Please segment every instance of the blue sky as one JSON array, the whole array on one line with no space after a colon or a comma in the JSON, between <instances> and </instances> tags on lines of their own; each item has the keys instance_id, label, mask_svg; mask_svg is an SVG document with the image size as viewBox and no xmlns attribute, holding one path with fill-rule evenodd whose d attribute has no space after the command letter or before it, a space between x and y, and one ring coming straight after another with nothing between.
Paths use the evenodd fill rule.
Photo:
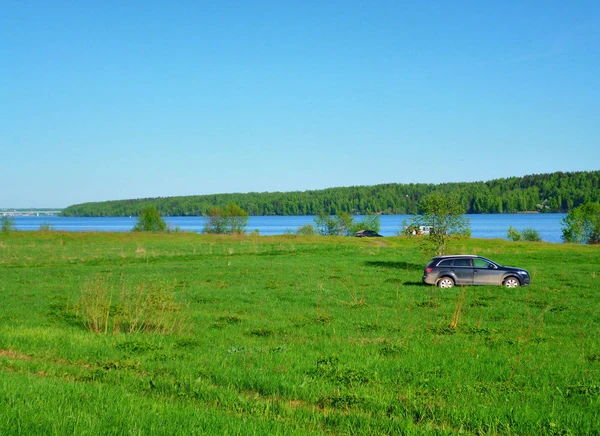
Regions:
<instances>
[{"instance_id":1,"label":"blue sky","mask_svg":"<svg viewBox=\"0 0 600 436\"><path fill-rule=\"evenodd\" d=\"M588 1L291 1L129 1L0 0L0 173L2 177L0 207L60 207L90 201L234 192L287 191L385 183L436 183L484 180L558 171L600 170L600 1Z\"/></svg>"}]
</instances>

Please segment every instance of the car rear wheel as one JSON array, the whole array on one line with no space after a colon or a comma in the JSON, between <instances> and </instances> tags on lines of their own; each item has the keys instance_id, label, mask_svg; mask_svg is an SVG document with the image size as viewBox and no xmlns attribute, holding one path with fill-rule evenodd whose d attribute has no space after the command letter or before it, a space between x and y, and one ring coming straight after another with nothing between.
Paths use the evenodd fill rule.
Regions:
<instances>
[{"instance_id":1,"label":"car rear wheel","mask_svg":"<svg viewBox=\"0 0 600 436\"><path fill-rule=\"evenodd\" d=\"M503 285L508 288L515 288L520 286L520 284L519 280L515 277L509 277L504 281Z\"/></svg>"},{"instance_id":2,"label":"car rear wheel","mask_svg":"<svg viewBox=\"0 0 600 436\"><path fill-rule=\"evenodd\" d=\"M442 277L437 283L438 287L444 289L448 289L453 287L455 283L454 282L452 278L448 277Z\"/></svg>"}]
</instances>

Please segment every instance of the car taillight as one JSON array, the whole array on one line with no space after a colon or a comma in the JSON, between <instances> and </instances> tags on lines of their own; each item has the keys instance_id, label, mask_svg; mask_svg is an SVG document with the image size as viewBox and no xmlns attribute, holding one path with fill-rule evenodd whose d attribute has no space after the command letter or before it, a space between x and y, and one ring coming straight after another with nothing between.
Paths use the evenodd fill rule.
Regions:
<instances>
[{"instance_id":1,"label":"car taillight","mask_svg":"<svg viewBox=\"0 0 600 436\"><path fill-rule=\"evenodd\" d=\"M427 268L426 267L425 271L427 274L431 273L433 270L433 268L431 267Z\"/></svg>"}]
</instances>

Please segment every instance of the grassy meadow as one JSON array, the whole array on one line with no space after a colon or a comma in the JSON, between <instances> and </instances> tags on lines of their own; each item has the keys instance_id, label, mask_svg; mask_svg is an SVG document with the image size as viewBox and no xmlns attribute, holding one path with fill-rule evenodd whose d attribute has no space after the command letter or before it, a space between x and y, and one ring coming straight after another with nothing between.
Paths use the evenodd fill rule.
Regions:
<instances>
[{"instance_id":1,"label":"grassy meadow","mask_svg":"<svg viewBox=\"0 0 600 436\"><path fill-rule=\"evenodd\" d=\"M56 435L327 434L600 434L600 246L510 242L502 240L467 239L455 242L450 251L483 255L503 264L529 269L533 285L510 290L499 287L458 287L444 291L420 283L427 256L420 252L417 238L360 239L339 237L255 236L233 237L190 234L76 233L44 231L0 233L0 434Z\"/></svg>"}]
</instances>

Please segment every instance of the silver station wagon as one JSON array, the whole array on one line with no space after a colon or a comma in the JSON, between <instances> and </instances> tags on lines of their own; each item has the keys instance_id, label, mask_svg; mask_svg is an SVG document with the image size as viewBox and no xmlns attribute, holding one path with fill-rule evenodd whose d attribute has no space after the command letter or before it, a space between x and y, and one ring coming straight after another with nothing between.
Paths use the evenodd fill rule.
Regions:
<instances>
[{"instance_id":1,"label":"silver station wagon","mask_svg":"<svg viewBox=\"0 0 600 436\"><path fill-rule=\"evenodd\" d=\"M436 285L441 288L451 288L456 285L500 285L510 288L521 286L525 286L530 284L530 276L528 271L520 268L508 267L500 265L488 259L479 256L469 255L449 255L435 257L425 266L422 280L424 284Z\"/></svg>"}]
</instances>

